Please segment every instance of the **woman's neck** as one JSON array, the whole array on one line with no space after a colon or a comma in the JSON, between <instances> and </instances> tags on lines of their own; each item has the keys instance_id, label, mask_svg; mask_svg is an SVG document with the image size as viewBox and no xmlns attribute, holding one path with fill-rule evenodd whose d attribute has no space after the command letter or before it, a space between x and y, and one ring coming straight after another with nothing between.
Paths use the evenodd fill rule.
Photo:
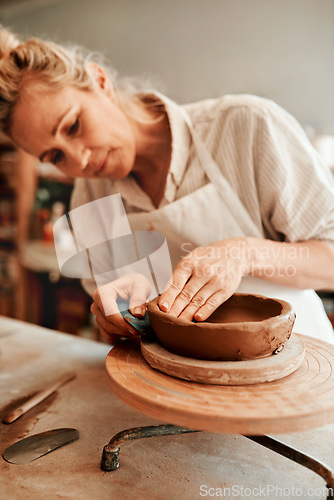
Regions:
<instances>
[{"instance_id":1,"label":"woman's neck","mask_svg":"<svg viewBox=\"0 0 334 500\"><path fill-rule=\"evenodd\" d=\"M168 117L162 107L150 109L137 105L137 109L133 111L133 116L137 119L132 118L136 143L136 158L132 173L136 180L140 186L152 200L153 204L157 207L160 203L163 195L171 159L171 134Z\"/></svg>"}]
</instances>

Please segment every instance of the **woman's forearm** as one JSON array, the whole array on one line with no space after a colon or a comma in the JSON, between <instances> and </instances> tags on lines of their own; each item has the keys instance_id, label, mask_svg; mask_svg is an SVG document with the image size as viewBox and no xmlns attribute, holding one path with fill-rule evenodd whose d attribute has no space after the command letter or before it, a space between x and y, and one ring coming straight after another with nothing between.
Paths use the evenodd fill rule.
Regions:
<instances>
[{"instance_id":1,"label":"woman's forearm","mask_svg":"<svg viewBox=\"0 0 334 500\"><path fill-rule=\"evenodd\" d=\"M259 277L275 283L300 289L321 289L334 290L334 249L325 243L317 240L312 240L294 243L278 242L270 240L264 240L251 237L241 238L242 245L245 253L245 263L247 274Z\"/></svg>"}]
</instances>

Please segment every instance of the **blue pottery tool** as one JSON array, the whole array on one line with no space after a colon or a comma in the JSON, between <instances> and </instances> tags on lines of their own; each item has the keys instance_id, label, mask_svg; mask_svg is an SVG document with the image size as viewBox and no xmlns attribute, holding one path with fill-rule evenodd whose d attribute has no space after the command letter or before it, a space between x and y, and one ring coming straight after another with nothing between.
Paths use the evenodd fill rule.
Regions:
<instances>
[{"instance_id":1,"label":"blue pottery tool","mask_svg":"<svg viewBox=\"0 0 334 500\"><path fill-rule=\"evenodd\" d=\"M148 335L151 331L150 321L149 318L147 310L145 316L140 318L135 316L131 314L128 308L129 306L128 302L124 301L117 301L117 304L122 315L124 319L130 323L139 333Z\"/></svg>"}]
</instances>

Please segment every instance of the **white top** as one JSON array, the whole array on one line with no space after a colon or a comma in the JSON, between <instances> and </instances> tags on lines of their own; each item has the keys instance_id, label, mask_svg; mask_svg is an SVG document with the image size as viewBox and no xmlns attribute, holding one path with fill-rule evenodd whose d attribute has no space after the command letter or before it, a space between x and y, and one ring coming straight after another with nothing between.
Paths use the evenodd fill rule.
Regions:
<instances>
[{"instance_id":1,"label":"white top","mask_svg":"<svg viewBox=\"0 0 334 500\"><path fill-rule=\"evenodd\" d=\"M314 239L322 240L334 247L334 178L310 143L304 131L295 119L278 105L265 99L247 95L239 95L207 100L181 107L189 114L193 127L220 169L223 175L234 190L255 224L266 237L273 240L292 242ZM168 105L168 100L165 105L170 123L172 138L172 159L160 208L195 191L209 182L200 164L180 107ZM114 193L121 193L127 213L156 210L150 199L131 175L125 179L115 180L76 178L72 201L72 208Z\"/></svg>"},{"instance_id":2,"label":"white top","mask_svg":"<svg viewBox=\"0 0 334 500\"><path fill-rule=\"evenodd\" d=\"M157 210L131 176L120 181L78 179L74 195L74 206L118 193L122 195L131 229L137 231L156 231L165 236L173 268L184 254L184 242L192 248L208 245L214 241L239 236L248 236L293 242L311 239L323 240L334 247L334 181L328 168L324 166L299 125L288 113L269 101L249 96L230 96L181 107L161 96L169 118L172 132L172 158L163 200ZM333 343L333 331L319 298L312 290L300 290L275 284L252 276L243 277L237 292L254 293L287 300L294 306L297 316L295 331ZM127 263L132 261L125 251L108 250L107 258L91 247L91 238L85 238L85 248L90 248L98 265L94 272L96 284L89 282L83 283L87 290L113 280L120 273L129 272ZM96 244L95 221L90 221L90 229L85 221L81 226L85 234L93 231ZM166 259L158 260L155 274L166 268ZM132 268L141 265L142 259L131 263ZM103 217L111 224L111 216Z\"/></svg>"}]
</instances>

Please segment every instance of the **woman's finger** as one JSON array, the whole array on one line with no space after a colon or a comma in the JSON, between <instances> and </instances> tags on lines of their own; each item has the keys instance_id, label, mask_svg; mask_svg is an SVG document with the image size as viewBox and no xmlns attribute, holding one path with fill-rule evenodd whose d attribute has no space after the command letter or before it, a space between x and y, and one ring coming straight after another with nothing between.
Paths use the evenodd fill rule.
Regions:
<instances>
[{"instance_id":1,"label":"woman's finger","mask_svg":"<svg viewBox=\"0 0 334 500\"><path fill-rule=\"evenodd\" d=\"M96 317L95 323L96 321L96 326L97 326L102 336L108 343L114 345L122 339L121 335L115 335L106 331L101 324L97 318Z\"/></svg>"},{"instance_id":2,"label":"woman's finger","mask_svg":"<svg viewBox=\"0 0 334 500\"><path fill-rule=\"evenodd\" d=\"M138 334L137 330L132 327L122 316L120 313L111 315L112 316L105 317L103 313L95 302L91 306L91 311L96 317L101 325L108 333L113 334L121 335L123 336L136 335Z\"/></svg>"},{"instance_id":3,"label":"woman's finger","mask_svg":"<svg viewBox=\"0 0 334 500\"><path fill-rule=\"evenodd\" d=\"M134 316L141 317L145 316L146 310L146 302L151 292L151 286L147 279L136 279L132 284L130 297L129 304L129 310Z\"/></svg>"},{"instance_id":4,"label":"woman's finger","mask_svg":"<svg viewBox=\"0 0 334 500\"><path fill-rule=\"evenodd\" d=\"M118 295L116 290L111 283L100 287L95 290L92 295L93 300L96 302L100 310L103 312L105 316L110 316L115 314L119 314L119 311L117 303L117 299Z\"/></svg>"},{"instance_id":5,"label":"woman's finger","mask_svg":"<svg viewBox=\"0 0 334 500\"><path fill-rule=\"evenodd\" d=\"M217 283L216 280L212 280L201 288L192 298L187 307L180 313L179 317L189 321L193 320L196 313L200 311L200 310L214 294L219 293L221 294L222 302L224 301L223 298L226 294L224 290L221 287L221 283Z\"/></svg>"},{"instance_id":6,"label":"woman's finger","mask_svg":"<svg viewBox=\"0 0 334 500\"><path fill-rule=\"evenodd\" d=\"M227 274L223 280L222 277L218 276L213 279L207 285L209 291L211 290L212 294L207 298L205 302L198 310L194 315L194 319L197 321L204 321L224 302L235 292L240 284L241 278L241 274L237 272L231 272L227 277ZM199 292L200 297L201 296L207 293L206 286Z\"/></svg>"},{"instance_id":7,"label":"woman's finger","mask_svg":"<svg viewBox=\"0 0 334 500\"><path fill-rule=\"evenodd\" d=\"M192 274L192 270L189 260L188 262L184 259L177 265L169 282L169 285L165 291L161 295L159 299L158 304L161 310L165 312L169 312L174 303L175 299L180 293L183 289L188 280Z\"/></svg>"},{"instance_id":8,"label":"woman's finger","mask_svg":"<svg viewBox=\"0 0 334 500\"><path fill-rule=\"evenodd\" d=\"M229 286L212 294L198 310L194 315L194 319L197 321L204 321L224 302L235 292L237 287Z\"/></svg>"},{"instance_id":9,"label":"woman's finger","mask_svg":"<svg viewBox=\"0 0 334 500\"><path fill-rule=\"evenodd\" d=\"M199 301L201 297L199 293L204 286L207 282L207 278L204 276L199 277L193 276L189 280L176 298L173 304L169 310L169 313L178 316L182 315L184 317L181 313L191 305L195 298L195 303ZM212 289L211 292L207 292L207 296L203 299L200 305L194 310L198 310L201 305L203 305L207 297L213 293ZM193 306L195 305L193 302Z\"/></svg>"}]
</instances>

